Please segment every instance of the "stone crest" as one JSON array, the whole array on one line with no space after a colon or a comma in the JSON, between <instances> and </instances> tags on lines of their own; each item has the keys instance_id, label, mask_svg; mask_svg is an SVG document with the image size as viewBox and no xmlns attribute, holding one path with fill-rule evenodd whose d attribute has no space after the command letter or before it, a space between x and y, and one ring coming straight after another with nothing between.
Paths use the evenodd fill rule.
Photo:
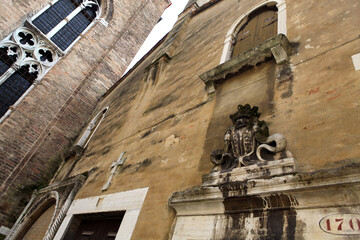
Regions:
<instances>
[{"instance_id":1,"label":"stone crest","mask_svg":"<svg viewBox=\"0 0 360 240\"><path fill-rule=\"evenodd\" d=\"M285 137L280 134L269 135L269 130L265 121L260 121L259 118L261 114L256 106L252 107L248 104L244 105L239 105L236 113L230 115L233 124L226 132L224 138L224 149L220 149L213 151L210 157L212 163L216 165L215 171L220 170L230 170L237 167L261 163L272 160L275 160L292 157L291 153L285 150L287 143Z\"/></svg>"}]
</instances>

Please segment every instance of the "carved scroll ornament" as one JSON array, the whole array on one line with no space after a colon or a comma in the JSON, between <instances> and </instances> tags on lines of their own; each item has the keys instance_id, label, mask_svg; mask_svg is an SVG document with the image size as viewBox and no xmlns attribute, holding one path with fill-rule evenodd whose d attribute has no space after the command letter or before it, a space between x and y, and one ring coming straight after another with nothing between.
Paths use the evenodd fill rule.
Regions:
<instances>
[{"instance_id":1,"label":"carved scroll ornament","mask_svg":"<svg viewBox=\"0 0 360 240\"><path fill-rule=\"evenodd\" d=\"M249 104L238 106L238 111L230 115L233 125L226 131L224 139L224 149L220 149L213 151L210 157L211 161L217 167L213 170L229 170L234 168L253 164L262 163L272 160L291 157L291 153L285 150L287 143L285 137L280 134L269 135L268 127L265 121L260 121L258 117L262 114L258 112L258 107L255 106L251 108Z\"/></svg>"}]
</instances>

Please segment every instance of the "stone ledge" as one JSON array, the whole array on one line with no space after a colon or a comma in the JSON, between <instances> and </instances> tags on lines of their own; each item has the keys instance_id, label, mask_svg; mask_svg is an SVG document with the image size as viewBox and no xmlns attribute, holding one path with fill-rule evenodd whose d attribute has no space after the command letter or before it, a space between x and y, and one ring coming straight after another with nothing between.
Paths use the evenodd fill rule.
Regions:
<instances>
[{"instance_id":1,"label":"stone ledge","mask_svg":"<svg viewBox=\"0 0 360 240\"><path fill-rule=\"evenodd\" d=\"M285 158L287 159L276 160L263 163L256 164L243 167L236 168L231 171L227 172L214 172L202 177L203 182L202 186L207 187L213 186L217 186L220 184L225 184L229 182L235 182L251 180L251 179L268 178L296 173L297 169L297 164L294 158Z\"/></svg>"},{"instance_id":2,"label":"stone ledge","mask_svg":"<svg viewBox=\"0 0 360 240\"><path fill-rule=\"evenodd\" d=\"M270 200L274 197L277 198L285 195L290 197L296 199L297 204L291 207L298 210L302 209L329 208L359 206L359 201L355 196L359 196L360 184L359 174L356 176L345 176L341 178L332 179L328 182L324 181L318 181L310 183L298 182L296 177L290 176L279 177L266 183L255 180L251 183L238 184L238 186L248 186L247 192L231 189L226 195L224 190L219 187L205 187L192 195L191 192L174 193L169 200L169 205L176 210L177 216L185 216L208 215L221 214L226 212L224 205L224 201L236 201L244 207L233 211L234 212L243 212L260 211L273 209L280 209L283 207L274 205L268 208L255 208L251 205L246 205L247 202L251 202L255 198L261 198L265 200ZM349 198L345 197L347 192L352 192L352 197ZM296 181L288 184L284 181ZM257 184L264 186L256 187ZM249 185L253 186L252 190Z\"/></svg>"},{"instance_id":3,"label":"stone ledge","mask_svg":"<svg viewBox=\"0 0 360 240\"><path fill-rule=\"evenodd\" d=\"M226 179L226 173L212 173L204 176L212 178L219 177L224 179L224 181L214 186L205 186L203 185L191 188L181 192L174 192L169 201L169 205L176 210L178 216L211 215L224 213L225 209L223 205L224 201L236 200L241 202L250 200L257 197L265 199L273 197L282 197L283 194L294 198L297 202L296 206L291 206L297 209L328 208L336 207L340 206L344 207L349 206L359 206L358 197L353 196L359 196L360 184L359 164L351 164L339 168L292 174L287 174L279 176L265 177L261 177L253 179L246 179L242 181L236 180L237 176L241 176L242 168L233 170L235 174ZM252 211L256 209L251 206L240 210L242 211ZM285 159L282 164L285 166L291 163L291 159ZM353 197L346 197L347 192L352 192ZM271 208L277 208L275 205ZM262 210L257 207L256 210Z\"/></svg>"},{"instance_id":4,"label":"stone ledge","mask_svg":"<svg viewBox=\"0 0 360 240\"><path fill-rule=\"evenodd\" d=\"M288 61L288 58L292 51L292 48L290 43L286 36L282 34L276 36L265 41L260 45L250 50L245 52L230 60L224 63L219 65L212 69L200 75L200 77L205 84L209 94L215 92L215 86L216 82L222 79L225 79L228 74L232 74L238 72L243 68L247 66L254 66L259 63L265 61L265 59L273 56L278 64Z\"/></svg>"}]
</instances>

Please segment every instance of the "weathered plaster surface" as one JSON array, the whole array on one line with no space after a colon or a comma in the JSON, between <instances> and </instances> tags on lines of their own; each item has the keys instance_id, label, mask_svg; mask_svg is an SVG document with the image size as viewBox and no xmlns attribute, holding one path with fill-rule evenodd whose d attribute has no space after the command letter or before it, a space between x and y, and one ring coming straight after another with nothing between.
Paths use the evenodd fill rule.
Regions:
<instances>
[{"instance_id":1,"label":"weathered plaster surface","mask_svg":"<svg viewBox=\"0 0 360 240\"><path fill-rule=\"evenodd\" d=\"M314 23L314 15L329 19L343 12L349 11L348 17L343 21L335 21L331 24L341 32L349 26L351 20L358 21L355 15L356 1L342 5L341 10L331 11L331 6L325 6L319 10L306 12L309 6L321 4L313 1L291 2L287 3L288 15L288 39L295 48L295 54L290 56L289 63L278 65L272 60L227 77L226 82L219 85L215 94L207 95L204 83L198 78L201 74L218 66L225 37L228 30L241 13L254 6L256 1L221 1L194 16L179 28L180 38L170 34L172 39L176 39L171 58L157 74L155 81L146 81L148 74L147 67L165 52L161 45L102 100L95 113L110 104L110 110L90 142L83 156L76 164L71 174L90 171L90 177L76 198L84 198L98 195L109 176L109 168L122 151L127 151L127 160L114 176L107 193L113 193L148 186L149 190L133 234L133 239L167 239L175 213L167 207L167 199L171 194L201 184L201 174L209 173L211 167L209 156L212 151L222 147L224 133L231 123L228 116L240 104L248 103L259 107L262 119L268 122L272 133L278 132L287 137L289 149L297 160L300 169L313 170L330 167L325 164L358 157L360 153L356 146L359 141L355 126L358 120L357 101L353 98L360 89L350 58L352 52L359 52L357 40L353 40L353 35L345 32L340 41L327 29L320 27L322 20L318 20L319 25ZM312 52L303 47L316 31L316 40L312 44L322 46ZM224 211L217 202L213 207L217 211ZM309 30L295 20L300 17ZM170 49L166 43L165 49Z\"/></svg>"},{"instance_id":2,"label":"weathered plaster surface","mask_svg":"<svg viewBox=\"0 0 360 240\"><path fill-rule=\"evenodd\" d=\"M255 240L255 234L272 239L287 239L315 239L319 235L327 240L328 235L319 228L318 222L329 214L353 212L358 212L358 173L346 168L338 176L335 170L328 173L319 169L329 169L356 162L360 154L358 124L360 103L354 96L360 95L359 72L354 70L350 56L360 52L359 41L355 28L360 22L358 13L360 6L356 0L343 1L342 4L311 0L287 2L287 38L295 50L287 63L277 65L273 59L227 77L214 94L209 96L199 76L203 73L217 67L222 53L224 40L228 30L241 14L261 1L248 1L226 0L221 1L191 17L179 30L180 36L169 35L174 41L167 41L173 48L161 45L119 83L96 107L93 117L106 106L110 106L109 111L80 158L69 159L56 177L57 181L85 172L90 173L87 181L76 197L80 199L149 187L131 239L167 239L172 235L178 239L226 239L233 234L241 234ZM266 177L237 185L234 191L212 187L207 188L195 187L201 184L201 175L210 173L212 166L208 158L212 151L223 147L224 132L232 124L228 116L236 109L237 105L246 103L258 107L262 114L261 119L268 123L271 133L282 133L288 140L288 150L292 152L302 174ZM189 193L197 196L190 208L185 205L178 204L178 218L168 204L168 198L175 192L180 192L190 188ZM106 192L100 191L110 175L110 167L123 151L127 151L127 159L114 175L111 184ZM149 76L150 65L171 48L171 58ZM251 212L251 205L240 205L249 200L256 203L271 203L275 211L265 210L262 204L258 213ZM224 198L228 198L228 205L224 205ZM275 205L279 201L285 201L283 205ZM197 230L199 225L205 230ZM211 198L211 203L205 198Z\"/></svg>"},{"instance_id":3,"label":"weathered plaster surface","mask_svg":"<svg viewBox=\"0 0 360 240\"><path fill-rule=\"evenodd\" d=\"M288 170L275 161L265 166L254 176L252 165L219 174L213 173L203 176L203 185L181 192L175 192L169 200L169 204L176 210L176 220L172 239L236 239L240 238L251 239L341 239L344 234L350 239L357 239L359 232L353 222L357 222L359 206L358 195L360 184L360 178L358 172L359 164L353 164L343 168L307 173L297 173L294 168ZM345 225L339 228L340 221ZM329 234L330 230L333 235Z\"/></svg>"}]
</instances>

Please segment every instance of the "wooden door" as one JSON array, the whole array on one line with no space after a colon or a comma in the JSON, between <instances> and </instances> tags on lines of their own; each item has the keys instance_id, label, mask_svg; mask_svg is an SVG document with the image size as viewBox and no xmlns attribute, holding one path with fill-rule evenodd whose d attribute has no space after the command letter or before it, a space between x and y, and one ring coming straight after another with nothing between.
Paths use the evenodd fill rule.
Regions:
<instances>
[{"instance_id":1,"label":"wooden door","mask_svg":"<svg viewBox=\"0 0 360 240\"><path fill-rule=\"evenodd\" d=\"M270 9L266 9L258 15L258 24L256 36L257 36L256 43L257 45L272 37L274 37L277 33L277 12L273 10Z\"/></svg>"},{"instance_id":2,"label":"wooden door","mask_svg":"<svg viewBox=\"0 0 360 240\"><path fill-rule=\"evenodd\" d=\"M277 12L276 8L263 7L250 14L246 23L242 26L237 35L235 41L233 50L232 57L235 57L242 53L247 51L255 47L270 38L276 36L277 32Z\"/></svg>"},{"instance_id":3,"label":"wooden door","mask_svg":"<svg viewBox=\"0 0 360 240\"><path fill-rule=\"evenodd\" d=\"M257 15L252 18L248 20L248 21L242 29L241 28L238 34L237 33L236 41L233 52L233 57L234 57L254 47L255 45L256 36L256 32L258 20L259 15Z\"/></svg>"},{"instance_id":4,"label":"wooden door","mask_svg":"<svg viewBox=\"0 0 360 240\"><path fill-rule=\"evenodd\" d=\"M73 240L114 240L119 229L121 222L122 219L97 219L95 220L82 220Z\"/></svg>"}]
</instances>

